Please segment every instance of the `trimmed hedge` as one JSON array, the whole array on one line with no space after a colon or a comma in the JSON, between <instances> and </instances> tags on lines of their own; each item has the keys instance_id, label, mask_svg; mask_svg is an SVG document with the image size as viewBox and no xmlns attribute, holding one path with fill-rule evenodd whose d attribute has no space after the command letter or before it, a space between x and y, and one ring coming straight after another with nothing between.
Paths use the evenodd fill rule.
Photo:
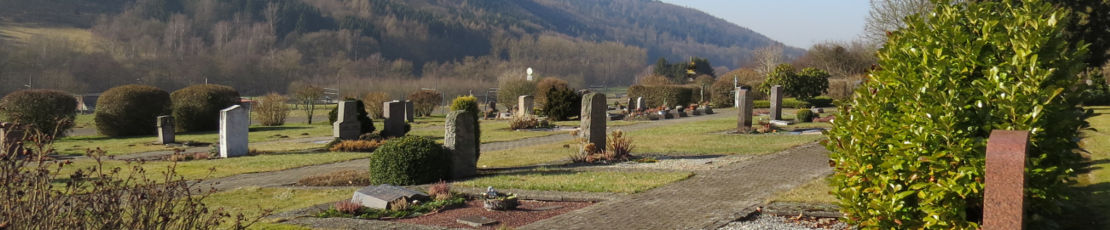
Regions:
<instances>
[{"instance_id":1,"label":"trimmed hedge","mask_svg":"<svg viewBox=\"0 0 1110 230\"><path fill-rule=\"evenodd\" d=\"M568 88L564 88L560 89L554 89L547 91L546 97L548 102L541 105L541 113L549 118L549 119L557 121L565 121L572 117L580 116L581 110L581 103L582 95L579 95L575 90Z\"/></svg>"},{"instance_id":2,"label":"trimmed hedge","mask_svg":"<svg viewBox=\"0 0 1110 230\"><path fill-rule=\"evenodd\" d=\"M634 85L628 89L628 96L631 98L643 97L646 101L648 108L655 108L663 105L664 101L666 102L668 106L693 104L700 93L696 87L681 85Z\"/></svg>"},{"instance_id":3,"label":"trimmed hedge","mask_svg":"<svg viewBox=\"0 0 1110 230\"><path fill-rule=\"evenodd\" d=\"M418 136L405 136L390 140L376 150L370 160L370 179L372 184L411 185L431 183L447 178L451 165L451 159L444 147L429 138Z\"/></svg>"},{"instance_id":4,"label":"trimmed hedge","mask_svg":"<svg viewBox=\"0 0 1110 230\"><path fill-rule=\"evenodd\" d=\"M220 111L234 105L239 104L240 96L236 90L230 87L226 86L211 84L190 86L173 92L170 96L173 103L173 114L177 131L185 132L204 131L213 131L219 129L219 123Z\"/></svg>"},{"instance_id":5,"label":"trimmed hedge","mask_svg":"<svg viewBox=\"0 0 1110 230\"><path fill-rule=\"evenodd\" d=\"M809 108L814 106L819 107L834 107L833 99L825 97L817 97L819 98L812 99L808 101L800 101L796 99L792 98L787 98L783 99L783 108ZM754 100L753 103L753 108L770 108L770 100Z\"/></svg>"},{"instance_id":6,"label":"trimmed hedge","mask_svg":"<svg viewBox=\"0 0 1110 230\"><path fill-rule=\"evenodd\" d=\"M139 85L127 85L108 89L98 98L94 117L97 130L100 134L111 137L142 135L153 135L156 130L157 117L170 114L172 110L170 94L163 90L151 86Z\"/></svg>"},{"instance_id":7,"label":"trimmed hedge","mask_svg":"<svg viewBox=\"0 0 1110 230\"><path fill-rule=\"evenodd\" d=\"M75 97L66 92L54 90L36 89L30 90L20 90L9 94L0 99L0 112L5 120L19 124L27 125L31 125L31 129L37 130L47 134L53 134L56 136L61 137L74 126L74 121L76 114L76 107L77 101Z\"/></svg>"},{"instance_id":8,"label":"trimmed hedge","mask_svg":"<svg viewBox=\"0 0 1110 230\"><path fill-rule=\"evenodd\" d=\"M376 127L374 126L372 118L370 118L369 114L362 100L350 98L346 98L345 100L350 101L354 101L356 105L356 117L360 123L360 133L371 133L375 131ZM337 121L338 111L338 106L337 106L329 111L329 124L333 124Z\"/></svg>"},{"instance_id":9,"label":"trimmed hedge","mask_svg":"<svg viewBox=\"0 0 1110 230\"><path fill-rule=\"evenodd\" d=\"M1086 44L1070 44L1065 39L1070 18L1063 10L1043 1L969 2L939 5L927 18L909 17L904 28L890 34L889 39L878 53L880 67L870 73L868 81L856 90L855 97L838 111L837 120L827 134L826 146L836 172L830 181L833 194L838 197L845 222L863 229L979 229L983 208L984 186L986 144L993 130L1030 130L1030 140L1025 166L1024 209L1027 229L1060 229L1061 212L1083 158L1078 143L1088 112L1080 107L1081 93L1074 90L1081 82L1077 76L1085 67Z\"/></svg>"}]
</instances>

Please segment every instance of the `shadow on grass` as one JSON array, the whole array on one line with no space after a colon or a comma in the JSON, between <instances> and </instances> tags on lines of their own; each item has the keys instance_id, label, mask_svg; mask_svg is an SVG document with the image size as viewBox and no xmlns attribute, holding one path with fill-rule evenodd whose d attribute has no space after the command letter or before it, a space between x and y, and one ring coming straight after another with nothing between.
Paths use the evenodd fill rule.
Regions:
<instances>
[{"instance_id":1,"label":"shadow on grass","mask_svg":"<svg viewBox=\"0 0 1110 230\"><path fill-rule=\"evenodd\" d=\"M302 129L307 129L310 127L301 127L279 126L258 126L256 127L250 127L249 132L272 131L293 130Z\"/></svg>"},{"instance_id":2,"label":"shadow on grass","mask_svg":"<svg viewBox=\"0 0 1110 230\"><path fill-rule=\"evenodd\" d=\"M537 172L534 169L545 168L554 171L570 171L576 168L596 166L604 166L629 162L636 162L636 160L650 157L651 158L655 158L660 160L665 159L683 160L690 159L694 160L701 159L708 159L728 156L720 154L710 155L676 155L654 154L645 154L641 155L634 155L633 158L628 161L611 163L606 164L600 163L583 163L585 162L575 163L572 162L568 163L548 165L536 165L509 167L485 168L478 169L480 172L495 173L503 172L510 173ZM568 160L560 160L554 162L566 161Z\"/></svg>"},{"instance_id":3,"label":"shadow on grass","mask_svg":"<svg viewBox=\"0 0 1110 230\"><path fill-rule=\"evenodd\" d=\"M1065 209L1063 217L1058 219L1057 223L1061 225L1061 229L1110 229L1110 182L1105 182L1090 185L1073 187L1073 199L1063 202L1065 207L1071 207Z\"/></svg>"}]
</instances>

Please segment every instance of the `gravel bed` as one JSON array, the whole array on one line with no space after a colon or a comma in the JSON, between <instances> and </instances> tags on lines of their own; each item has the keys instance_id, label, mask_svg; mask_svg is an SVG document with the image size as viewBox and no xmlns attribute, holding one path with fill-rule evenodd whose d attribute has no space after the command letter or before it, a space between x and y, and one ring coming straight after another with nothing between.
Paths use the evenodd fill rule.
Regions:
<instances>
[{"instance_id":1,"label":"gravel bed","mask_svg":"<svg viewBox=\"0 0 1110 230\"><path fill-rule=\"evenodd\" d=\"M813 230L854 229L849 226L838 221L834 218L787 217L775 215L757 215L749 220L741 220L732 222L725 226L717 230Z\"/></svg>"}]
</instances>

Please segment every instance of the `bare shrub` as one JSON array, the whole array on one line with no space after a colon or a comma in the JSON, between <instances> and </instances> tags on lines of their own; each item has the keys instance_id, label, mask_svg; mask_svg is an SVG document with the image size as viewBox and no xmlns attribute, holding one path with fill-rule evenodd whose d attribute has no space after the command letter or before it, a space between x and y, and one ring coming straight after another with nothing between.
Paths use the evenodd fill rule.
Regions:
<instances>
[{"instance_id":1,"label":"bare shrub","mask_svg":"<svg viewBox=\"0 0 1110 230\"><path fill-rule=\"evenodd\" d=\"M279 126L284 124L289 112L287 104L286 105L287 98L277 93L270 93L260 98L252 109L256 114L257 118L261 123L262 125L269 126Z\"/></svg>"},{"instance_id":2,"label":"bare shrub","mask_svg":"<svg viewBox=\"0 0 1110 230\"><path fill-rule=\"evenodd\" d=\"M433 185L428 188L428 194L436 200L445 200L451 198L451 191L450 185L445 182L441 180L441 181Z\"/></svg>"},{"instance_id":3,"label":"bare shrub","mask_svg":"<svg viewBox=\"0 0 1110 230\"><path fill-rule=\"evenodd\" d=\"M336 203L333 205L335 209L343 213L350 214L355 214L363 208L360 204L353 202L349 200L344 200L346 201L341 201Z\"/></svg>"},{"instance_id":4,"label":"bare shrub","mask_svg":"<svg viewBox=\"0 0 1110 230\"><path fill-rule=\"evenodd\" d=\"M611 161L623 161L627 160L631 157L631 153L634 147L632 144L632 139L626 136L622 130L613 130L608 138L606 151L606 160Z\"/></svg>"},{"instance_id":5,"label":"bare shrub","mask_svg":"<svg viewBox=\"0 0 1110 230\"><path fill-rule=\"evenodd\" d=\"M389 95L385 93L381 92L370 92L365 95L363 99L364 105L368 113L372 118L377 119L383 119L384 115L382 107L384 102L389 101Z\"/></svg>"},{"instance_id":6,"label":"bare shrub","mask_svg":"<svg viewBox=\"0 0 1110 230\"><path fill-rule=\"evenodd\" d=\"M337 143L333 145L329 148L329 151L336 152L372 152L385 143L385 140L375 139L377 140L344 140Z\"/></svg>"}]
</instances>

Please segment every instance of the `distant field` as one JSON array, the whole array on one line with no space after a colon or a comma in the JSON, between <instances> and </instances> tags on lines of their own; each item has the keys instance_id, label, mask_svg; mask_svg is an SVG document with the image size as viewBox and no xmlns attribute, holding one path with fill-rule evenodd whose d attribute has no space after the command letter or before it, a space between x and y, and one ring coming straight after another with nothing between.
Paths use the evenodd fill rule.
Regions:
<instances>
[{"instance_id":1,"label":"distant field","mask_svg":"<svg viewBox=\"0 0 1110 230\"><path fill-rule=\"evenodd\" d=\"M74 43L78 47L86 51L91 51L95 44L95 39L91 32L87 29L71 27L40 27L26 26L11 24L0 24L0 39L6 39L21 43L25 43L30 41L37 36L41 38L64 39Z\"/></svg>"}]
</instances>

